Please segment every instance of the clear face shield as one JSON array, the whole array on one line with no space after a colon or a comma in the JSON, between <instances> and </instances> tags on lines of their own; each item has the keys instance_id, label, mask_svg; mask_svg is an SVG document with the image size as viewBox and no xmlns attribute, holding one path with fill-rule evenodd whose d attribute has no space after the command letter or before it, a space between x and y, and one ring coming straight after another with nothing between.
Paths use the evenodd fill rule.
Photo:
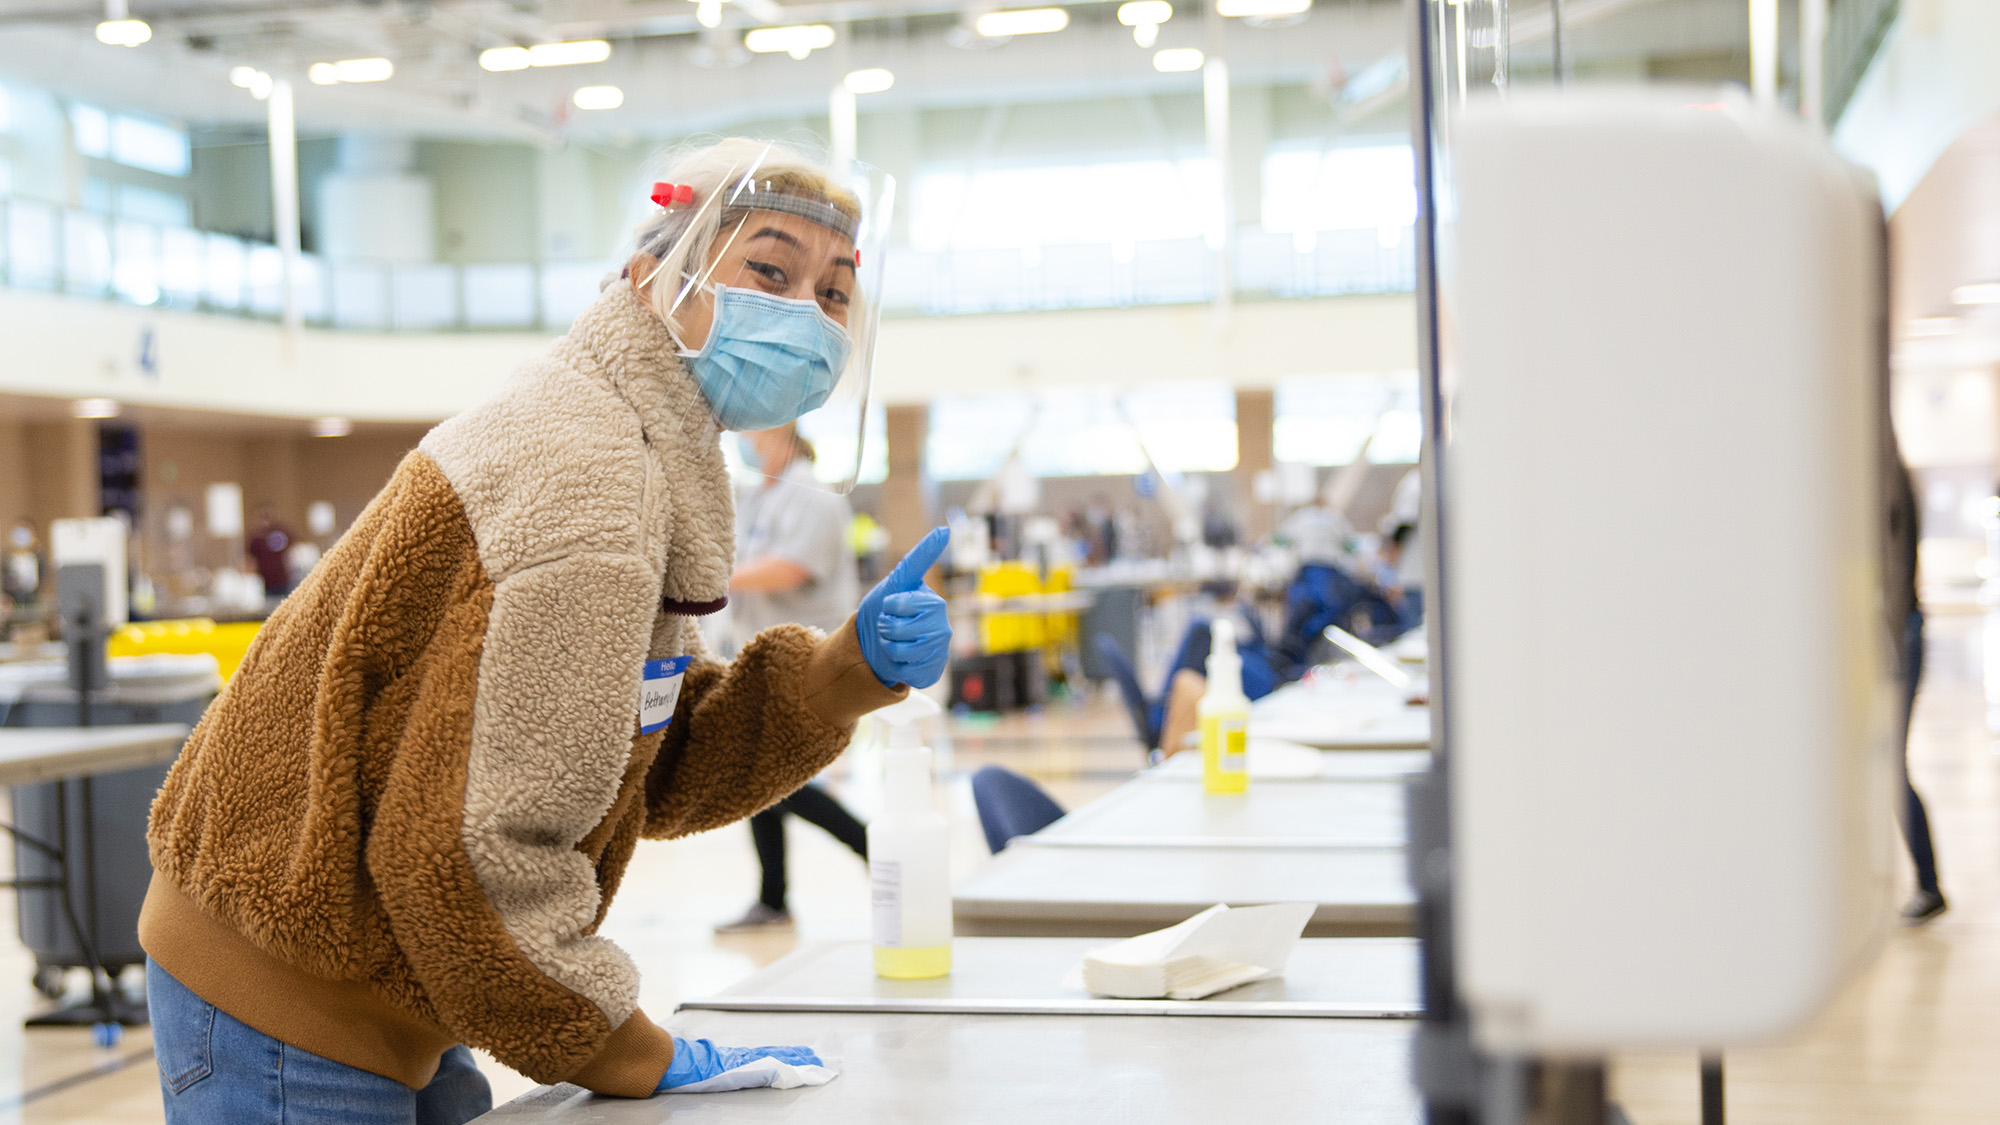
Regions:
<instances>
[{"instance_id":1,"label":"clear face shield","mask_svg":"<svg viewBox=\"0 0 2000 1125\"><path fill-rule=\"evenodd\" d=\"M666 321L723 428L738 431L729 459L754 473L845 494L859 476L880 309L881 281L894 188L892 176L860 163L825 173L774 146L746 144L743 157L726 164L716 189L669 183L655 184L654 199L667 213L641 233L638 280Z\"/></svg>"}]
</instances>

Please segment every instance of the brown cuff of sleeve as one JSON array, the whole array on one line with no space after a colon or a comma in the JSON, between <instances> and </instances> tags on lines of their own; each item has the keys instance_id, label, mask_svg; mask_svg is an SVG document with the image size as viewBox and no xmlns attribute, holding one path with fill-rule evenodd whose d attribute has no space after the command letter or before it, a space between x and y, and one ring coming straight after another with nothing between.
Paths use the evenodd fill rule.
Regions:
<instances>
[{"instance_id":1,"label":"brown cuff of sleeve","mask_svg":"<svg viewBox=\"0 0 2000 1125\"><path fill-rule=\"evenodd\" d=\"M654 1095L673 1058L674 1048L671 1035L656 1025L641 1011L635 1009L629 1018L611 1033L601 1051L569 1078L570 1082L598 1093L634 1098L644 1098Z\"/></svg>"},{"instance_id":2,"label":"brown cuff of sleeve","mask_svg":"<svg viewBox=\"0 0 2000 1125\"><path fill-rule=\"evenodd\" d=\"M850 616L837 630L820 641L807 662L804 674L804 696L807 706L832 727L843 729L852 726L861 716L905 698L910 690L906 684L886 688L868 666L859 645L854 618Z\"/></svg>"}]
</instances>

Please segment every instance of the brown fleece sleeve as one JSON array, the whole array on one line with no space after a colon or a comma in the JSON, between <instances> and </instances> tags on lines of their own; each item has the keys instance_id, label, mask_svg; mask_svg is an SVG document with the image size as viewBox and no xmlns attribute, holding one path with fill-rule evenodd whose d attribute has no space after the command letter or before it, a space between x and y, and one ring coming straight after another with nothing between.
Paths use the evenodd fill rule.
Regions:
<instances>
[{"instance_id":1,"label":"brown fleece sleeve","mask_svg":"<svg viewBox=\"0 0 2000 1125\"><path fill-rule=\"evenodd\" d=\"M801 787L845 749L860 716L906 697L908 687L884 687L864 661L851 619L825 639L798 625L779 625L760 633L729 663L703 661L687 669L677 709L648 778L646 836L671 838L712 829L758 812Z\"/></svg>"},{"instance_id":2,"label":"brown fleece sleeve","mask_svg":"<svg viewBox=\"0 0 2000 1125\"><path fill-rule=\"evenodd\" d=\"M671 1034L655 1025L641 1010L634 1010L627 1020L611 1033L602 1050L569 1078L570 1082L595 1092L630 1098L644 1098L655 1094L672 1061L674 1050Z\"/></svg>"}]
</instances>

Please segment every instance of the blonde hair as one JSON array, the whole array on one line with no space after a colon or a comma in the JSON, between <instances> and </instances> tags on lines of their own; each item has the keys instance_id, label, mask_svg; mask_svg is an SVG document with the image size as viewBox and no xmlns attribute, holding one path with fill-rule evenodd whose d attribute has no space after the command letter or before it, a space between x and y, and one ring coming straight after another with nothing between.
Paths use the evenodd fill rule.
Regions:
<instances>
[{"instance_id":1,"label":"blonde hair","mask_svg":"<svg viewBox=\"0 0 2000 1125\"><path fill-rule=\"evenodd\" d=\"M758 193L773 193L824 204L857 225L862 217L859 199L835 182L823 164L801 149L781 142L732 137L712 142L693 142L669 151L659 162L658 180L692 188L694 202L656 210L635 232L635 257L642 253L658 261L650 277L632 279L640 285L650 285L649 300L659 317L677 329L672 313L687 289L700 274L717 239L736 228L754 207L731 204L729 198L736 184L747 177L755 180Z\"/></svg>"}]
</instances>

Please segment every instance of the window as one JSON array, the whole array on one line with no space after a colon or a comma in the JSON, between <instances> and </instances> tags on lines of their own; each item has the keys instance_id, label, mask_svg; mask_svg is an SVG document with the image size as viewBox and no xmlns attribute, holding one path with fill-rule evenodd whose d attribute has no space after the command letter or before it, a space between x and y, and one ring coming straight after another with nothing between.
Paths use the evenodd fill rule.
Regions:
<instances>
[{"instance_id":1,"label":"window","mask_svg":"<svg viewBox=\"0 0 2000 1125\"><path fill-rule=\"evenodd\" d=\"M1413 155L1407 144L1321 149L1280 149L1266 156L1263 177L1263 222L1267 230L1280 233L1360 229L1395 230L1414 224L1416 213Z\"/></svg>"},{"instance_id":2,"label":"window","mask_svg":"<svg viewBox=\"0 0 2000 1125\"><path fill-rule=\"evenodd\" d=\"M120 116L112 120L110 131L110 156L119 163L172 176L186 176L190 167L190 150L186 134L179 130L137 118Z\"/></svg>"},{"instance_id":3,"label":"window","mask_svg":"<svg viewBox=\"0 0 2000 1125\"><path fill-rule=\"evenodd\" d=\"M1369 461L1380 464L1415 463L1420 453L1422 427L1414 372L1301 377L1280 381L1275 393L1273 451L1276 461L1313 465L1344 465L1354 460L1365 440L1373 439L1367 451Z\"/></svg>"},{"instance_id":4,"label":"window","mask_svg":"<svg viewBox=\"0 0 2000 1125\"><path fill-rule=\"evenodd\" d=\"M71 106L69 111L75 148L80 155L112 160L134 167L174 176L185 176L190 168L190 149L185 132L146 119L124 116L113 116L98 108L80 104Z\"/></svg>"},{"instance_id":5,"label":"window","mask_svg":"<svg viewBox=\"0 0 2000 1125\"><path fill-rule=\"evenodd\" d=\"M75 105L70 108L73 140L76 150L84 156L108 158L110 153L110 117L102 110L84 105Z\"/></svg>"},{"instance_id":6,"label":"window","mask_svg":"<svg viewBox=\"0 0 2000 1125\"><path fill-rule=\"evenodd\" d=\"M129 185L120 185L116 192L116 213L119 218L141 222L163 227L187 227L191 225L191 209L186 197L177 193Z\"/></svg>"},{"instance_id":7,"label":"window","mask_svg":"<svg viewBox=\"0 0 2000 1125\"><path fill-rule=\"evenodd\" d=\"M1092 244L1128 246L1134 242L1205 237L1220 214L1220 187L1212 161L1202 155L1172 158L1132 159L1082 164L1028 166L977 170L939 169L918 172L911 190L911 243L918 250L1022 249L1042 246Z\"/></svg>"},{"instance_id":8,"label":"window","mask_svg":"<svg viewBox=\"0 0 2000 1125\"><path fill-rule=\"evenodd\" d=\"M1238 458L1238 433L1235 421L1235 395L1228 385L1218 382L1155 386L1129 391L1123 395L1125 411L1158 468L1164 472L1220 472L1235 469Z\"/></svg>"},{"instance_id":9,"label":"window","mask_svg":"<svg viewBox=\"0 0 2000 1125\"><path fill-rule=\"evenodd\" d=\"M114 208L114 190L111 182L95 177L85 179L80 201L82 210L96 215L107 216L111 214Z\"/></svg>"},{"instance_id":10,"label":"window","mask_svg":"<svg viewBox=\"0 0 2000 1125\"><path fill-rule=\"evenodd\" d=\"M828 404L798 419L799 434L814 446L816 455L815 470L821 480L833 483L841 479L854 461L854 445L857 438L854 403L850 401ZM886 442L886 411L880 403L869 403L862 440L861 459L856 484L874 484L885 480L888 474Z\"/></svg>"},{"instance_id":11,"label":"window","mask_svg":"<svg viewBox=\"0 0 2000 1125\"><path fill-rule=\"evenodd\" d=\"M1238 454L1233 391L1221 383L1191 383L1118 392L1107 389L1068 389L1026 394L939 398L931 405L927 454L930 474L939 480L983 480L996 475L1017 447L1024 467L1034 476L1135 475L1146 471L1148 453L1161 472L1225 471L1235 466Z\"/></svg>"},{"instance_id":12,"label":"window","mask_svg":"<svg viewBox=\"0 0 2000 1125\"><path fill-rule=\"evenodd\" d=\"M1024 394L959 397L945 396L935 399L930 406L926 455L930 475L937 480L982 480L994 476L1023 435L1035 413L1035 398Z\"/></svg>"}]
</instances>

